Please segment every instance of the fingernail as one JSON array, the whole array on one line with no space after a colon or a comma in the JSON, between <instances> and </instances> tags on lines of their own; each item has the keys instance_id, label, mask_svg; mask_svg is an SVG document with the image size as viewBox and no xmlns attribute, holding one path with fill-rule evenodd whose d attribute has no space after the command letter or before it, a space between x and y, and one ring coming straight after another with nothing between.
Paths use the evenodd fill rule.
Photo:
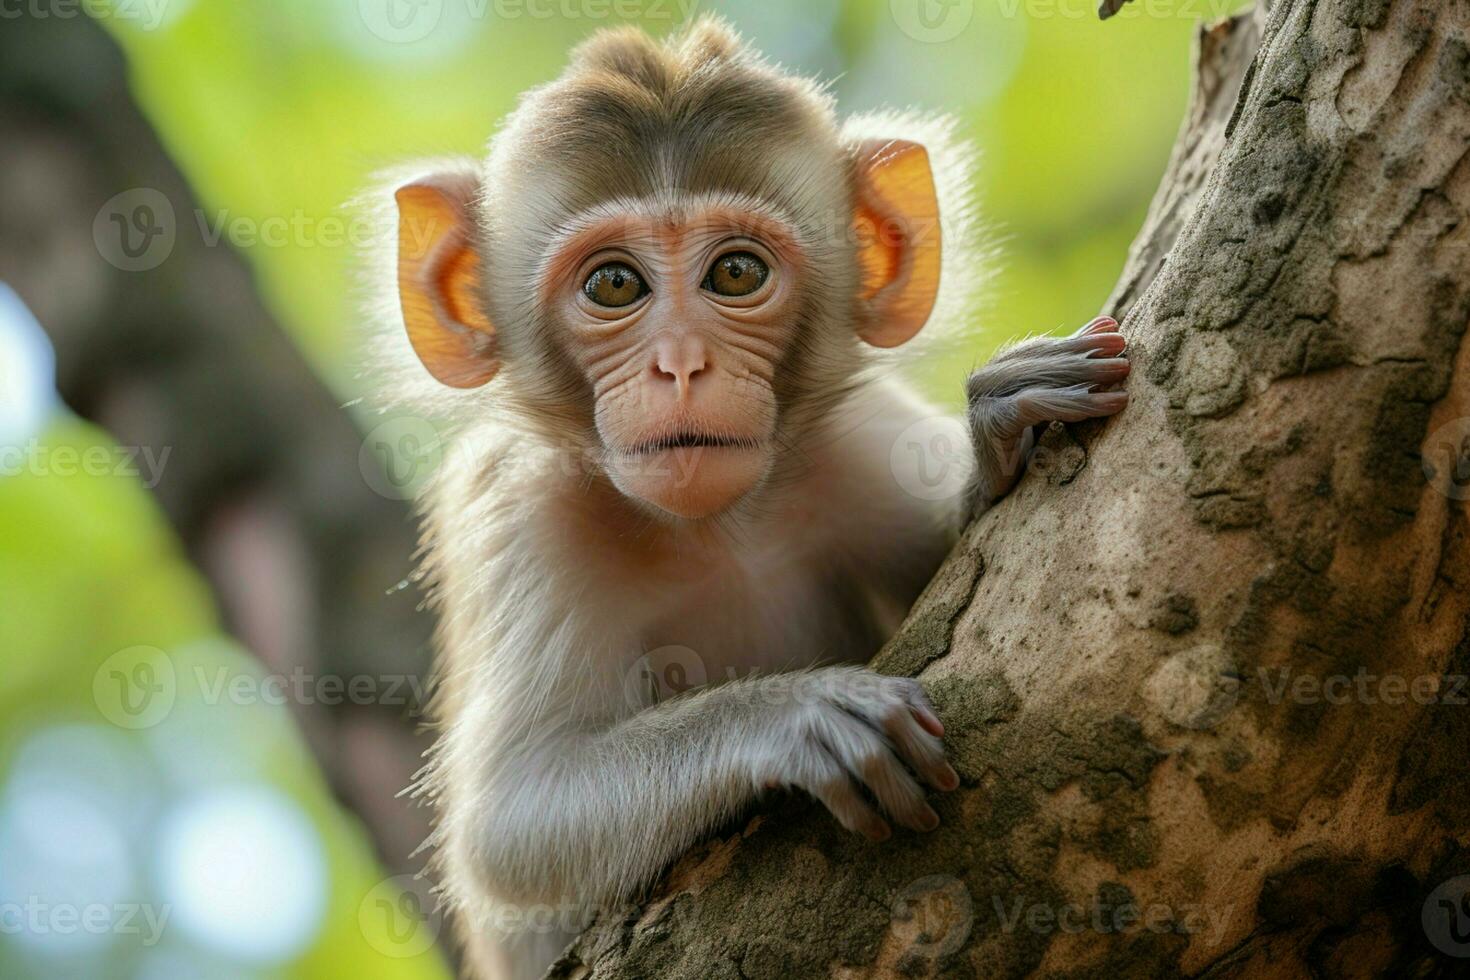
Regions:
<instances>
[{"instance_id":1,"label":"fingernail","mask_svg":"<svg viewBox=\"0 0 1470 980\"><path fill-rule=\"evenodd\" d=\"M959 776L955 769L947 763L942 774L942 788L949 790L957 788L960 782Z\"/></svg>"},{"instance_id":2,"label":"fingernail","mask_svg":"<svg viewBox=\"0 0 1470 980\"><path fill-rule=\"evenodd\" d=\"M938 827L940 819L937 813L930 807L926 807L926 811L922 814L920 822L921 829L925 832L931 831Z\"/></svg>"}]
</instances>

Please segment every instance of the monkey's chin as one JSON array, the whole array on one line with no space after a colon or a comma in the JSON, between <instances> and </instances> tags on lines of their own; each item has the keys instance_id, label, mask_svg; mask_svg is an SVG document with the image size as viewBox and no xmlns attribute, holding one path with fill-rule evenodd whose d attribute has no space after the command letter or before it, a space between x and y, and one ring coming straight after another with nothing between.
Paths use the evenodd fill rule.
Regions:
<instances>
[{"instance_id":1,"label":"monkey's chin","mask_svg":"<svg viewBox=\"0 0 1470 980\"><path fill-rule=\"evenodd\" d=\"M675 448L635 454L619 454L608 470L613 482L622 493L676 517L692 520L714 516L728 509L762 481L769 466L768 454L762 449L746 447L700 446Z\"/></svg>"}]
</instances>

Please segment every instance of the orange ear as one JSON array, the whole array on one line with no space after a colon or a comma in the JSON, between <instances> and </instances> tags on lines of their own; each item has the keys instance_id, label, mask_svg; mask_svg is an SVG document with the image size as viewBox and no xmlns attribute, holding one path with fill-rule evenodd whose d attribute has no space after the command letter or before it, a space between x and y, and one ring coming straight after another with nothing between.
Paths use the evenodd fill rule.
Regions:
<instances>
[{"instance_id":1,"label":"orange ear","mask_svg":"<svg viewBox=\"0 0 1470 980\"><path fill-rule=\"evenodd\" d=\"M473 245L473 221L469 210L476 188L474 178L459 174L442 174L400 187L395 194L399 215L398 256L398 285L405 325L414 350L428 371L441 383L456 388L475 388L489 381L498 369L494 328L483 310L480 289L480 258Z\"/></svg>"},{"instance_id":2,"label":"orange ear","mask_svg":"<svg viewBox=\"0 0 1470 980\"><path fill-rule=\"evenodd\" d=\"M857 189L854 222L862 280L858 292L868 307L859 326L859 335L870 345L883 348L896 347L908 341L922 328L932 312L939 286L941 241L938 200L926 150L920 145L906 140L868 140L857 149Z\"/></svg>"}]
</instances>

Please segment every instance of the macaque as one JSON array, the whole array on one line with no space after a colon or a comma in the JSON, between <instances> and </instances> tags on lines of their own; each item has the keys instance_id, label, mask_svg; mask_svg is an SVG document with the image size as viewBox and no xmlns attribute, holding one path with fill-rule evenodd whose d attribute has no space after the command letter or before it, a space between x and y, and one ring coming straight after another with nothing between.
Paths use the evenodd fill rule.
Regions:
<instances>
[{"instance_id":1,"label":"macaque","mask_svg":"<svg viewBox=\"0 0 1470 980\"><path fill-rule=\"evenodd\" d=\"M1036 338L1006 351L968 379L969 489L949 500L918 499L897 484L889 462L896 439L912 423L943 415L897 378L891 351L911 341L931 319L956 318L985 268L965 220L965 157L943 121L883 114L840 121L821 86L772 67L718 20L704 19L662 43L631 29L603 31L576 49L563 76L525 96L480 161L444 161L396 175L390 187L397 238L388 361L398 358L402 401L450 421L443 462L421 499L426 577L439 619L438 741L419 789L437 806L436 869L476 977L539 977L592 914L632 898L682 852L779 788L810 793L847 829L877 843L898 827L924 833L940 822L926 794L959 786L942 746L943 727L918 680L881 676L862 666L892 632L956 540L958 529L1013 485L1036 424L1109 416L1123 408L1128 365L1118 324L1102 316L1068 339ZM642 684L651 658L672 657L697 684L681 692Z\"/></svg>"}]
</instances>

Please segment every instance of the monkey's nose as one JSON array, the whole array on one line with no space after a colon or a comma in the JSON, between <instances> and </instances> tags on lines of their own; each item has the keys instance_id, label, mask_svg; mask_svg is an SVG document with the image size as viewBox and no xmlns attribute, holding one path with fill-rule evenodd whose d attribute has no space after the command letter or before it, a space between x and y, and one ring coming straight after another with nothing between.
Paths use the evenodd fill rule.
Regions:
<instances>
[{"instance_id":1,"label":"monkey's nose","mask_svg":"<svg viewBox=\"0 0 1470 980\"><path fill-rule=\"evenodd\" d=\"M680 401L687 398L694 378L707 370L709 365L705 345L699 338L692 336L666 338L660 341L656 349L653 371L658 380L677 384Z\"/></svg>"}]
</instances>

